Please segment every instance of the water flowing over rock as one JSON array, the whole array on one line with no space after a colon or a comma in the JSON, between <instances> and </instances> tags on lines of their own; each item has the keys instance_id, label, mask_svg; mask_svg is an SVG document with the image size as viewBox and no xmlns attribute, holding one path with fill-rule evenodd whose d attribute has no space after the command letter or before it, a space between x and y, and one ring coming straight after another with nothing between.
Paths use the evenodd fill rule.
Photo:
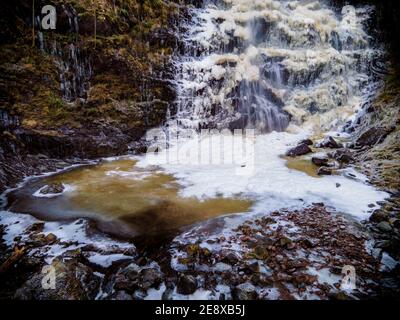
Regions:
<instances>
[{"instance_id":1,"label":"water flowing over rock","mask_svg":"<svg viewBox=\"0 0 400 320\"><path fill-rule=\"evenodd\" d=\"M43 31L38 31L39 49L55 57L54 61L59 71L60 83L62 95L63 99L68 102L72 102L79 98L86 98L87 91L89 90L89 82L93 73L90 61L89 56L85 51L81 49L81 44L78 42L79 38L79 21L77 12L71 5L61 5L59 8L59 32L66 34L70 40L68 44L64 45L57 41L57 37L51 35L45 38ZM36 19L37 28L40 30L40 18L39 15Z\"/></svg>"},{"instance_id":2,"label":"water flowing over rock","mask_svg":"<svg viewBox=\"0 0 400 320\"><path fill-rule=\"evenodd\" d=\"M356 9L352 6L346 6L338 13L321 1L274 1L227 0L208 3L202 8L193 10L194 21L189 25L186 37L186 50L178 65L180 70L178 107L176 117L181 125L192 128L256 128L263 132L284 131L291 119L299 125L310 119L328 127L338 124L358 106L365 86L369 83L368 64L379 52L370 48L368 35L363 31L363 23L370 13L369 9Z\"/></svg>"}]
</instances>

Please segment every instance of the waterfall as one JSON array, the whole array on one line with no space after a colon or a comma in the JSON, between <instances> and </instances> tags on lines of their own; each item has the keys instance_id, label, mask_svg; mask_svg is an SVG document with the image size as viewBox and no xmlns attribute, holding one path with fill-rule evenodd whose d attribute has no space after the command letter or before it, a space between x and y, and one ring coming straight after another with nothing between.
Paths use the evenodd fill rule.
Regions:
<instances>
[{"instance_id":1,"label":"waterfall","mask_svg":"<svg viewBox=\"0 0 400 320\"><path fill-rule=\"evenodd\" d=\"M327 1L220 0L207 2L200 8L190 9L193 18L187 28L185 52L176 64L179 71L177 111L172 117L183 127L196 129L203 128L255 128L262 132L284 131L290 122L298 125L317 124L327 129L335 125L342 124L359 106L368 84L373 80L369 70L369 63L380 56L380 51L371 47L369 37L364 30L364 23L368 18L372 9L368 7L356 8L347 5L338 11L330 7Z\"/></svg>"},{"instance_id":2,"label":"waterfall","mask_svg":"<svg viewBox=\"0 0 400 320\"><path fill-rule=\"evenodd\" d=\"M58 68L60 80L60 89L64 100L68 102L73 102L78 98L86 98L87 91L89 90L89 82L93 73L92 67L87 53L80 48L80 44L78 43L79 33L78 14L74 8L63 4L61 8L63 16L65 16L68 26L65 31L69 35L66 42L65 37L67 36L63 36L60 42L56 34L47 33L47 38L40 30L40 16L36 16L36 25L38 30L38 41L39 49L48 54L54 57L55 64Z\"/></svg>"}]
</instances>

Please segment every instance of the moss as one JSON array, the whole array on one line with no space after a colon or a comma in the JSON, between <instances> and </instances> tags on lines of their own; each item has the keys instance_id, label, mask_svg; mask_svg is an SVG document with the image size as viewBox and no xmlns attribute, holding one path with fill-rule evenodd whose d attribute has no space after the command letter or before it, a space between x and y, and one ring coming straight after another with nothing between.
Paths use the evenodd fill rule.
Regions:
<instances>
[{"instance_id":1,"label":"moss","mask_svg":"<svg viewBox=\"0 0 400 320\"><path fill-rule=\"evenodd\" d=\"M373 127L385 127L394 129L386 138L384 142L373 147L361 155L360 160L360 164L364 171L371 179L375 184L385 189L396 192L400 189L400 131L400 75L399 70L392 70L391 74L386 78L384 87L376 98L372 106L374 111L365 116L363 129Z\"/></svg>"}]
</instances>

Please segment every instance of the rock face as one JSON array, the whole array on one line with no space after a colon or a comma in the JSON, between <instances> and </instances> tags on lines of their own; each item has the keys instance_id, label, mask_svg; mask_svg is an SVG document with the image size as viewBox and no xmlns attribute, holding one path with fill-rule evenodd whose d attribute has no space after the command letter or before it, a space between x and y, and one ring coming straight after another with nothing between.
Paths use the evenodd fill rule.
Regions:
<instances>
[{"instance_id":1,"label":"rock face","mask_svg":"<svg viewBox=\"0 0 400 320\"><path fill-rule=\"evenodd\" d=\"M309 146L306 143L302 143L287 151L286 154L287 156L294 157L304 155L312 152L312 151Z\"/></svg>"},{"instance_id":2,"label":"rock face","mask_svg":"<svg viewBox=\"0 0 400 320\"><path fill-rule=\"evenodd\" d=\"M1 41L0 60L1 75L0 92L0 192L26 175L54 169L50 161L31 159L29 155L43 154L48 158L94 158L127 153L131 148L137 148L141 145L131 143L138 141L148 129L162 124L169 110L174 111L175 87L172 81L174 74L172 57L180 48L180 24L188 15L185 7L180 8L172 1L142 1L116 2L109 1L95 2L98 7L97 26L94 30L94 11L88 2L53 0L57 10L57 27L55 31L47 32L36 25L35 48L31 48L30 41L16 41L18 39L31 37L31 4L21 0L3 5L4 14L0 18ZM48 3L40 1L36 3L38 8ZM9 28L17 20L21 22L13 28Z\"/></svg>"},{"instance_id":3,"label":"rock face","mask_svg":"<svg viewBox=\"0 0 400 320\"><path fill-rule=\"evenodd\" d=\"M359 147L367 146L371 147L377 144L382 143L385 139L393 130L393 128L377 127L372 127L360 135L360 137L355 141L356 146L361 146Z\"/></svg>"}]
</instances>

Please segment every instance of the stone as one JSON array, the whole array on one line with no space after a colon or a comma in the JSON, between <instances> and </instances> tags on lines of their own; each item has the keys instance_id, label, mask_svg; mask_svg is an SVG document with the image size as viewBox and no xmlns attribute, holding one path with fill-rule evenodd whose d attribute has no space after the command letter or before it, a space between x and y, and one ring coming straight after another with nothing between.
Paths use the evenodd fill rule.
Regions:
<instances>
[{"instance_id":1,"label":"stone","mask_svg":"<svg viewBox=\"0 0 400 320\"><path fill-rule=\"evenodd\" d=\"M28 244L36 247L40 247L48 245L54 243L57 239L57 237L53 234L51 233L45 236L43 233L33 233L29 235L29 241L27 242Z\"/></svg>"},{"instance_id":2,"label":"stone","mask_svg":"<svg viewBox=\"0 0 400 320\"><path fill-rule=\"evenodd\" d=\"M42 232L44 228L44 222L36 222L38 223L34 223L29 227L28 227L26 231L29 233L30 232Z\"/></svg>"},{"instance_id":3,"label":"stone","mask_svg":"<svg viewBox=\"0 0 400 320\"><path fill-rule=\"evenodd\" d=\"M398 228L396 229L400 229L400 219L392 218L394 219L390 219L390 224L394 226L392 227Z\"/></svg>"},{"instance_id":4,"label":"stone","mask_svg":"<svg viewBox=\"0 0 400 320\"><path fill-rule=\"evenodd\" d=\"M55 183L46 186L41 189L40 193L43 194L58 194L63 192L64 191L64 187L63 184L59 183Z\"/></svg>"},{"instance_id":5,"label":"stone","mask_svg":"<svg viewBox=\"0 0 400 320\"><path fill-rule=\"evenodd\" d=\"M286 156L294 157L304 155L312 152L312 151L308 145L303 143L304 144L300 144L295 147L290 149L286 152Z\"/></svg>"},{"instance_id":6,"label":"stone","mask_svg":"<svg viewBox=\"0 0 400 320\"><path fill-rule=\"evenodd\" d=\"M234 265L240 260L240 256L235 252L230 250L228 251L222 251L221 253L222 259L221 261L228 264L233 265Z\"/></svg>"},{"instance_id":7,"label":"stone","mask_svg":"<svg viewBox=\"0 0 400 320\"><path fill-rule=\"evenodd\" d=\"M139 273L140 269L139 266L134 263L130 263L129 265L125 267L120 269L116 274L114 280L114 286L116 290L124 290L129 292L133 292L138 286Z\"/></svg>"},{"instance_id":8,"label":"stone","mask_svg":"<svg viewBox=\"0 0 400 320\"><path fill-rule=\"evenodd\" d=\"M388 214L381 210L375 210L372 214L369 219L372 222L379 223L388 219Z\"/></svg>"},{"instance_id":9,"label":"stone","mask_svg":"<svg viewBox=\"0 0 400 320\"><path fill-rule=\"evenodd\" d=\"M313 145L313 141L309 139L305 139L301 141L300 141L299 145L301 144L305 144L309 146L312 146Z\"/></svg>"},{"instance_id":10,"label":"stone","mask_svg":"<svg viewBox=\"0 0 400 320\"><path fill-rule=\"evenodd\" d=\"M317 172L318 175L332 175L332 170L330 168L326 167L322 166L324 167L320 167Z\"/></svg>"},{"instance_id":11,"label":"stone","mask_svg":"<svg viewBox=\"0 0 400 320\"><path fill-rule=\"evenodd\" d=\"M116 300L120 301L129 300L133 300L133 299L132 295L128 294L127 292L122 290L123 291L119 291L114 295L113 299Z\"/></svg>"},{"instance_id":12,"label":"stone","mask_svg":"<svg viewBox=\"0 0 400 320\"><path fill-rule=\"evenodd\" d=\"M326 166L328 165L328 161L329 161L328 157L324 156L313 156L311 160L313 164L314 164L318 166Z\"/></svg>"},{"instance_id":13,"label":"stone","mask_svg":"<svg viewBox=\"0 0 400 320\"><path fill-rule=\"evenodd\" d=\"M163 273L157 269L155 268L145 268L147 269L142 269L139 274L140 278L139 282L139 286L143 289L146 290L152 287L156 287L160 285L163 280Z\"/></svg>"},{"instance_id":14,"label":"stone","mask_svg":"<svg viewBox=\"0 0 400 320\"><path fill-rule=\"evenodd\" d=\"M257 299L258 295L254 286L250 283L246 282L239 285L234 288L233 293L233 298L236 300L253 300Z\"/></svg>"},{"instance_id":15,"label":"stone","mask_svg":"<svg viewBox=\"0 0 400 320\"><path fill-rule=\"evenodd\" d=\"M279 240L279 246L283 247L287 247L291 245L292 244L292 240L286 237L281 237Z\"/></svg>"},{"instance_id":16,"label":"stone","mask_svg":"<svg viewBox=\"0 0 400 320\"><path fill-rule=\"evenodd\" d=\"M387 232L391 232L392 230L392 228L388 221L383 221L379 223L378 223L376 227L381 231L387 233Z\"/></svg>"},{"instance_id":17,"label":"stone","mask_svg":"<svg viewBox=\"0 0 400 320\"><path fill-rule=\"evenodd\" d=\"M246 264L244 267L243 272L244 270L245 274L249 274L258 273L260 270L259 262L258 261L254 261L256 262Z\"/></svg>"},{"instance_id":18,"label":"stone","mask_svg":"<svg viewBox=\"0 0 400 320\"><path fill-rule=\"evenodd\" d=\"M267 259L269 256L269 252L265 246L261 245L257 245L254 249L253 254L256 259L263 260Z\"/></svg>"},{"instance_id":19,"label":"stone","mask_svg":"<svg viewBox=\"0 0 400 320\"><path fill-rule=\"evenodd\" d=\"M195 277L191 275L188 275L182 274L179 278L177 285L177 292L180 294L187 295L191 294L195 292L197 288L197 281Z\"/></svg>"},{"instance_id":20,"label":"stone","mask_svg":"<svg viewBox=\"0 0 400 320\"><path fill-rule=\"evenodd\" d=\"M56 242L58 238L53 233L50 233L45 237L45 241L49 244Z\"/></svg>"},{"instance_id":21,"label":"stone","mask_svg":"<svg viewBox=\"0 0 400 320\"><path fill-rule=\"evenodd\" d=\"M333 137L329 136L330 137L327 137L322 141L316 144L318 145L315 145L319 148L325 148L338 149L343 147L343 145L342 144L337 142Z\"/></svg>"}]
</instances>

